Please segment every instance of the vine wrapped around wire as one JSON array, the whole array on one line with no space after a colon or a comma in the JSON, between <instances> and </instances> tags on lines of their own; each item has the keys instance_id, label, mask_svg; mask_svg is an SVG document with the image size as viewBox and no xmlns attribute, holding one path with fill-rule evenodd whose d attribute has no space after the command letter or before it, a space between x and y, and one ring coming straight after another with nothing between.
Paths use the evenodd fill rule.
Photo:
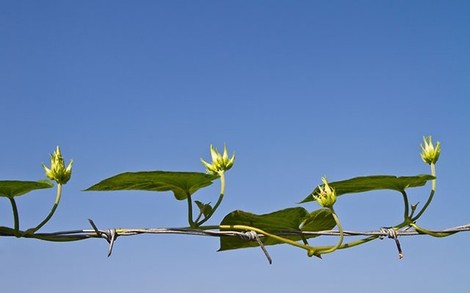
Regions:
<instances>
[{"instance_id":1,"label":"vine wrapped around wire","mask_svg":"<svg viewBox=\"0 0 470 293\"><path fill-rule=\"evenodd\" d=\"M20 215L15 198L38 189L52 188L54 184L48 180L36 181L0 180L0 196L5 197L10 201L13 217L13 227L0 226L0 236L12 236L20 238L33 238L48 241L75 241L93 238L104 238L109 244L108 256L111 254L114 242L120 236L129 236L147 233L154 234L177 234L220 237L220 251L260 246L271 264L271 258L266 249L266 245L285 244L305 250L308 256L321 257L336 250L354 247L386 236L395 240L400 259L403 255L398 236L427 235L435 237L445 237L456 233L470 230L470 224L437 231L422 227L417 224L433 200L436 190L436 167L441 151L440 141L433 145L431 136L423 138L420 155L422 160L430 166L430 173L410 176L375 175L356 177L345 180L330 182L324 176L321 183L299 203L304 204L315 201L320 205L320 209L309 211L303 207L291 207L265 214L259 215L244 211L236 210L226 215L220 223L215 225L203 225L211 219L224 199L226 186L226 172L234 166L235 154L229 157L226 145L221 154L214 146L210 146L211 163L200 159L207 172L142 171L121 173L103 180L90 187L84 191L103 191L134 190L160 192L172 192L176 200L187 202L188 227L176 228L158 228L136 229L117 228L101 230L89 219L92 229L52 232L39 232L53 216L60 202L63 186L70 180L72 173L72 160L66 168L59 146L51 155L51 167L43 166L46 177L55 182L57 187L56 198L49 214L37 225L23 231L20 226ZM382 227L376 231L362 232L345 230L333 207L340 196L349 194L371 192L376 190L392 190L400 193L403 200L403 220L399 223ZM220 190L215 204L205 203L194 199L196 191L213 184L216 180L220 180ZM409 189L424 186L431 180L430 193L424 205L410 204ZM335 245L326 245L310 244L312 239L321 236L335 236L339 238ZM344 242L346 236L362 236L362 238L348 242ZM194 207L198 208L198 214L194 216Z\"/></svg>"}]
</instances>

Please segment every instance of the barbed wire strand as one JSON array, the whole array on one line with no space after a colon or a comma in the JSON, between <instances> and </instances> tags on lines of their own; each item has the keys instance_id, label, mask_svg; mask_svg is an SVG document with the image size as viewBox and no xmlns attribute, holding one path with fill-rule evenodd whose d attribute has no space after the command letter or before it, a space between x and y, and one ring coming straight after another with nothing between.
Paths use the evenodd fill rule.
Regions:
<instances>
[{"instance_id":1,"label":"barbed wire strand","mask_svg":"<svg viewBox=\"0 0 470 293\"><path fill-rule=\"evenodd\" d=\"M72 236L76 238L103 238L108 239L111 230L115 230L116 236L131 236L141 234L174 234L200 236L210 236L214 237L231 236L236 236L243 239L246 232L222 230L205 230L189 228L117 228L106 230L99 230L95 225L94 229L90 229L63 231L38 233L33 234L42 237L52 236L59 237L67 237ZM339 230L323 230L321 231L287 231L271 232L274 234L282 236L304 235L307 236L340 236ZM368 236L389 237L389 232L385 229L381 229L376 231L357 231L343 230L343 236ZM430 232L437 233L453 233L466 232L470 231L470 223L463 225L440 230L430 230ZM408 236L427 235L412 229L408 230L398 230L395 232L397 237ZM14 236L1 233L0 236Z\"/></svg>"},{"instance_id":2,"label":"barbed wire strand","mask_svg":"<svg viewBox=\"0 0 470 293\"><path fill-rule=\"evenodd\" d=\"M235 231L211 229L212 230L206 230L190 228L116 228L103 230L98 228L91 219L88 220L93 229L74 230L43 233L36 233L33 235L25 235L25 237L47 240L51 237L56 241L61 239L65 240L81 240L93 238L104 238L108 243L108 258L112 253L114 244L118 237L125 236L133 236L143 234L171 234L214 237L237 237L243 240L250 241L257 241L268 261L271 265L272 260L261 239L266 236L252 231ZM375 231L359 231L343 230L343 236L376 236L381 239L387 237L395 240L400 260L403 256L398 237L409 236L427 235L412 228L400 229L396 229L389 227L383 227ZM287 231L269 232L280 236L340 236L339 230L324 230L322 231ZM432 233L447 233L452 234L470 231L470 223L467 224L440 230L428 230ZM15 236L4 232L0 232L0 236Z\"/></svg>"}]
</instances>

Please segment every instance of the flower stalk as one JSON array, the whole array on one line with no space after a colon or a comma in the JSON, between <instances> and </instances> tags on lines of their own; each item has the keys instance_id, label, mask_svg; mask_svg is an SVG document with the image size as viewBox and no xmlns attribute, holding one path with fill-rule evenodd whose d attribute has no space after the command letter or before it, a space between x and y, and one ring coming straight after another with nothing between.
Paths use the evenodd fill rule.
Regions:
<instances>
[{"instance_id":1,"label":"flower stalk","mask_svg":"<svg viewBox=\"0 0 470 293\"><path fill-rule=\"evenodd\" d=\"M431 136L423 137L424 145L425 146L421 145L422 152L421 153L421 157L424 162L430 165L431 173L432 176L436 177L436 164L439 158L441 150L440 142L437 142L435 146L433 145ZM432 201L436 190L436 179L434 178L431 183L431 189L430 194L426 202L423 207L418 213L417 215L412 218L412 222L414 222L421 217L428 207Z\"/></svg>"},{"instance_id":2,"label":"flower stalk","mask_svg":"<svg viewBox=\"0 0 470 293\"><path fill-rule=\"evenodd\" d=\"M63 185L61 184L57 184L57 189L56 198L53 206L51 209L51 210L44 220L34 228L30 229L27 230L26 233L34 233L44 226L52 217L54 214L60 202L62 191Z\"/></svg>"},{"instance_id":3,"label":"flower stalk","mask_svg":"<svg viewBox=\"0 0 470 293\"><path fill-rule=\"evenodd\" d=\"M331 253L342 247L343 242L344 238L344 232L340 221L336 213L333 208L334 207L331 207L329 208L335 221L338 228L339 235L339 239L336 245L330 248L323 250L318 251L318 254L324 254Z\"/></svg>"},{"instance_id":4,"label":"flower stalk","mask_svg":"<svg viewBox=\"0 0 470 293\"><path fill-rule=\"evenodd\" d=\"M221 172L220 175L220 180L221 184L220 193L217 201L213 208L212 208L210 213L201 220L202 221L197 222L197 226L199 226L203 224L208 220L209 220L220 205L223 200L225 192L225 172Z\"/></svg>"},{"instance_id":5,"label":"flower stalk","mask_svg":"<svg viewBox=\"0 0 470 293\"><path fill-rule=\"evenodd\" d=\"M69 181L71 177L73 160L70 161L66 168L63 157L60 150L59 146L57 146L55 151L51 155L51 163L50 168L43 164L42 165L46 175L50 179L56 181L57 185L57 191L55 201L51 210L44 220L34 228L29 229L25 232L28 234L31 233L33 234L41 228L51 219L55 212L60 202L61 198L63 185Z\"/></svg>"}]
</instances>

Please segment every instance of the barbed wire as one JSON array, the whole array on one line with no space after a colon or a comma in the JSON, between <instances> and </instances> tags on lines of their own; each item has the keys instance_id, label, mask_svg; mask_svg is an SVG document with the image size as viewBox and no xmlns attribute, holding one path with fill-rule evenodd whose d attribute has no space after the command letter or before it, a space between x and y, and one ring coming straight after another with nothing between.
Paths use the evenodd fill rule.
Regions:
<instances>
[{"instance_id":1,"label":"barbed wire","mask_svg":"<svg viewBox=\"0 0 470 293\"><path fill-rule=\"evenodd\" d=\"M103 238L102 234L107 235L110 231L115 230L117 236L131 236L141 234L174 234L200 236L210 236L214 237L231 236L243 237L246 232L222 230L212 229L208 230L189 228L118 228L102 230L97 228L93 221L90 220L95 229L90 229L63 231L43 233L35 233L34 236L39 236L73 237L79 237L84 239L89 238ZM287 236L290 235L320 236L340 236L339 230L323 230L321 231L280 231L274 234ZM390 233L382 228L375 231L359 231L343 230L343 236L369 236L388 237ZM470 231L470 223L467 224L440 230L427 230L433 233L454 233ZM425 233L419 232L412 228L400 229L396 230L396 236L405 236L428 235ZM1 235L4 236L14 236L12 235Z\"/></svg>"},{"instance_id":2,"label":"barbed wire","mask_svg":"<svg viewBox=\"0 0 470 293\"><path fill-rule=\"evenodd\" d=\"M22 233L21 237L38 239L50 241L72 241L89 239L94 238L103 238L109 243L108 256L112 254L113 247L117 237L132 236L143 234L170 234L200 236L215 237L237 237L243 240L250 241L257 241L269 263L273 263L261 239L267 236L262 234L251 231L234 231L217 229L217 226L212 226L212 229L178 228L125 228L99 229L91 219L88 220L93 229L74 230L32 234ZM416 236L429 234L418 231L409 226L401 229L395 229L391 227L383 227L374 231L359 231L343 230L343 236L362 236L373 237L382 239L386 237L395 240L400 258L404 257L397 237ZM339 230L325 230L323 231L280 231L276 232L270 231L270 233L279 236L340 236ZM467 224L440 230L426 230L431 234L449 235L457 233L470 231L470 223ZM14 229L0 230L0 236L17 236L10 231Z\"/></svg>"}]
</instances>

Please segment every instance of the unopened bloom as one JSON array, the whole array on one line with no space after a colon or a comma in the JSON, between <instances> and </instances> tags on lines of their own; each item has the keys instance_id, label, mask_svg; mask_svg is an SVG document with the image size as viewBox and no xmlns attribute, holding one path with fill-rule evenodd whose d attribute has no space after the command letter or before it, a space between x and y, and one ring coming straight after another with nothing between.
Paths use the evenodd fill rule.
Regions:
<instances>
[{"instance_id":1,"label":"unopened bloom","mask_svg":"<svg viewBox=\"0 0 470 293\"><path fill-rule=\"evenodd\" d=\"M322 179L323 185L319 185L318 188L319 191L315 194L313 196L318 203L319 204L323 207L326 207L331 208L334 204L336 201L336 193L334 189L329 185L326 177L322 177Z\"/></svg>"},{"instance_id":2,"label":"unopened bloom","mask_svg":"<svg viewBox=\"0 0 470 293\"><path fill-rule=\"evenodd\" d=\"M433 145L431 136L427 136L429 137L423 137L424 145L424 147L422 144L420 145L422 150L421 155L422 160L426 163L429 164L434 164L438 161L440 154L440 142L436 142L436 146Z\"/></svg>"},{"instance_id":3,"label":"unopened bloom","mask_svg":"<svg viewBox=\"0 0 470 293\"><path fill-rule=\"evenodd\" d=\"M51 155L51 167L49 168L43 164L42 165L45 171L48 178L55 181L59 184L64 184L68 182L71 177L73 160L70 161L67 167L65 167L64 160L61 153L59 146L58 145L56 149Z\"/></svg>"},{"instance_id":4,"label":"unopened bloom","mask_svg":"<svg viewBox=\"0 0 470 293\"><path fill-rule=\"evenodd\" d=\"M207 172L214 175L229 170L233 165L235 159L235 155L234 153L230 159L229 158L226 146L224 144L224 150L222 155L217 149L215 149L212 144L210 147L210 151L212 160L212 163L209 163L202 159L201 160L201 161L206 168Z\"/></svg>"}]
</instances>

